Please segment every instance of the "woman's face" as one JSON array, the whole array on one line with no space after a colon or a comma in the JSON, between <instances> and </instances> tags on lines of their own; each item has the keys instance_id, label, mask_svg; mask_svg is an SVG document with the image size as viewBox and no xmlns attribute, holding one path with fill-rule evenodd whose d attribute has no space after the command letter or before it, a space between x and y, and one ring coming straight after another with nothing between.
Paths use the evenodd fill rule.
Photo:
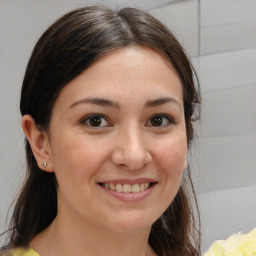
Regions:
<instances>
[{"instance_id":1,"label":"woman's face","mask_svg":"<svg viewBox=\"0 0 256 256\"><path fill-rule=\"evenodd\" d=\"M186 167L187 142L184 115L182 85L177 75L170 66L158 53L147 47L128 47L113 51L99 60L63 88L54 106L50 125L49 142L50 160L58 182L58 216L71 216L90 224L121 231L148 228L156 221L172 202L180 186L183 171Z\"/></svg>"}]
</instances>

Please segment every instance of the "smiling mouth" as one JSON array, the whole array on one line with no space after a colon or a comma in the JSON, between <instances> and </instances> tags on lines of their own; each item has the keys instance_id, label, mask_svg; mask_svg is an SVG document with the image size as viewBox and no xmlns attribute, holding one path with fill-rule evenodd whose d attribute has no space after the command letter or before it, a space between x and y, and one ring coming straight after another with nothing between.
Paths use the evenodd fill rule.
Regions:
<instances>
[{"instance_id":1,"label":"smiling mouth","mask_svg":"<svg viewBox=\"0 0 256 256\"><path fill-rule=\"evenodd\" d=\"M142 192L143 192L148 189L153 185L156 183L154 182L143 182L145 183L129 184L124 184L102 183L98 183L98 184L106 189L107 189L121 193L131 193L136 194Z\"/></svg>"}]
</instances>

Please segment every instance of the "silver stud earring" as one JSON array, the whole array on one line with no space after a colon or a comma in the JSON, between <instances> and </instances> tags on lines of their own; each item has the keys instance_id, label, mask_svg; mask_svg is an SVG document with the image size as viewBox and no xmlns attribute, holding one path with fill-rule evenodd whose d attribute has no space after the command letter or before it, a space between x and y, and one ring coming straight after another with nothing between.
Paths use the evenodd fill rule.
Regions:
<instances>
[{"instance_id":1,"label":"silver stud earring","mask_svg":"<svg viewBox=\"0 0 256 256\"><path fill-rule=\"evenodd\" d=\"M42 164L45 169L47 167L47 163L46 162L42 162L44 163Z\"/></svg>"}]
</instances>

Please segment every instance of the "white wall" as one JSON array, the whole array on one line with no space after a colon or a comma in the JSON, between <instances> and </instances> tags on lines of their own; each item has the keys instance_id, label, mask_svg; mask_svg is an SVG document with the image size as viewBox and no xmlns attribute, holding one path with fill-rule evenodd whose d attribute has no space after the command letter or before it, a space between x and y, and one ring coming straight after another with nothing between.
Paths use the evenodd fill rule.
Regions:
<instances>
[{"instance_id":1,"label":"white wall","mask_svg":"<svg viewBox=\"0 0 256 256\"><path fill-rule=\"evenodd\" d=\"M204 251L214 240L224 238L234 232L242 231L246 232L256 226L256 112L256 0L139 0L135 1L123 0L90 1L74 0L0 0L0 178L0 231L5 229L5 215L16 190L21 181L24 173L23 138L20 126L20 119L18 109L19 94L25 68L33 46L40 35L55 19L70 9L93 3L102 3L112 7L119 6L123 7L128 5L145 9L160 19L172 29L190 54L199 74L203 96L203 106L201 128L199 132L199 138L193 149L193 170L199 195L203 232L203 247Z\"/></svg>"}]
</instances>

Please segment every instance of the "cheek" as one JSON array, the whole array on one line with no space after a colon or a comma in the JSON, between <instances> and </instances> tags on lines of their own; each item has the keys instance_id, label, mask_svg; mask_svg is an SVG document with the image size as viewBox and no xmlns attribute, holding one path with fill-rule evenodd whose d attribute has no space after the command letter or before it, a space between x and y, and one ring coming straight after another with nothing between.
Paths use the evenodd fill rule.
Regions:
<instances>
[{"instance_id":1,"label":"cheek","mask_svg":"<svg viewBox=\"0 0 256 256\"><path fill-rule=\"evenodd\" d=\"M185 167L187 152L187 148L186 139L176 139L174 140L173 140L168 143L167 142L163 144L161 148L159 148L159 150L158 157L163 169L165 170L166 175L178 175L184 171Z\"/></svg>"},{"instance_id":2,"label":"cheek","mask_svg":"<svg viewBox=\"0 0 256 256\"><path fill-rule=\"evenodd\" d=\"M81 204L81 200L85 201L89 198L93 198L90 189L93 184L93 178L95 174L99 169L101 165L104 160L104 151L102 147L98 149L95 147L95 143L90 143L90 141L86 140L81 136L73 136L68 139L66 135L66 140L64 141L58 140L59 143L54 145L54 169L58 183L58 193L59 201L63 203L63 198L65 202L68 202L75 207L76 204ZM83 195L91 195L88 197L83 197Z\"/></svg>"},{"instance_id":3,"label":"cheek","mask_svg":"<svg viewBox=\"0 0 256 256\"><path fill-rule=\"evenodd\" d=\"M184 164L186 160L187 150L186 137L184 136L178 137L180 136L174 136L171 138L166 139L158 144L158 148L156 160L156 163L159 176L160 184L159 188L160 188L159 192L161 196L158 199L159 207L156 214L162 213L170 206L174 199L178 191L181 184L184 168Z\"/></svg>"},{"instance_id":4,"label":"cheek","mask_svg":"<svg viewBox=\"0 0 256 256\"><path fill-rule=\"evenodd\" d=\"M91 177L95 173L106 157L107 153L105 152L107 151L101 144L101 147L97 147L97 143L91 141L83 136L76 135L69 138L66 135L66 140L60 143L61 140L57 140L60 142L57 144L55 144L54 153L54 168L57 176L68 176L69 181L75 181L80 182L85 180L89 182ZM80 179L85 177L88 179Z\"/></svg>"}]
</instances>

